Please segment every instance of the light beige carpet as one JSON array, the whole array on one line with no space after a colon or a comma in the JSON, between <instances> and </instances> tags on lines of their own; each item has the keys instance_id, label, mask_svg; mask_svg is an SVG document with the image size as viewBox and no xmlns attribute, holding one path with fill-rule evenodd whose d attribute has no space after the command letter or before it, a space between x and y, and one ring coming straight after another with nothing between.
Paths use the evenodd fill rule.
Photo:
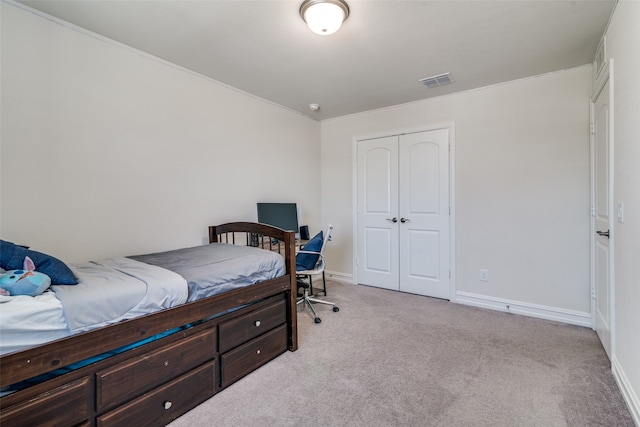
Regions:
<instances>
[{"instance_id":1,"label":"light beige carpet","mask_svg":"<svg viewBox=\"0 0 640 427\"><path fill-rule=\"evenodd\" d=\"M300 350L287 352L175 421L171 427L224 426L634 426L633 422L612 376L609 361L595 333L587 328L465 306L435 299L374 288L329 281L329 300L338 303L341 312L335 313L327 306L316 306L323 323L315 324L308 311L298 312Z\"/></svg>"}]
</instances>

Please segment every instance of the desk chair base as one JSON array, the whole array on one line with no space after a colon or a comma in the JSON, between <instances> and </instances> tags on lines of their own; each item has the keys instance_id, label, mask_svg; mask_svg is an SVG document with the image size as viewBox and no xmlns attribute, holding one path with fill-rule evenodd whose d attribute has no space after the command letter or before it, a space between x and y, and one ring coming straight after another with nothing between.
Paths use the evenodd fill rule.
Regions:
<instances>
[{"instance_id":1,"label":"desk chair base","mask_svg":"<svg viewBox=\"0 0 640 427\"><path fill-rule=\"evenodd\" d=\"M313 296L317 295L314 290L313 282L312 278L312 274L303 274L306 272L302 272L302 274L298 273L297 275L298 279L306 278L310 287L310 292L312 296ZM318 292L322 292L324 296L327 296L327 291L325 273L323 269L322 271L322 275L323 289Z\"/></svg>"},{"instance_id":2,"label":"desk chair base","mask_svg":"<svg viewBox=\"0 0 640 427\"><path fill-rule=\"evenodd\" d=\"M313 307L312 303L317 303L322 304L329 305L333 306L333 311L338 313L339 309L334 303L322 300L309 296L309 292L310 284L307 283L300 280L297 281L298 286L304 289L302 298L301 296L297 301L297 304L303 304L303 308L308 306L313 314L315 323L321 323L321 320Z\"/></svg>"}]
</instances>

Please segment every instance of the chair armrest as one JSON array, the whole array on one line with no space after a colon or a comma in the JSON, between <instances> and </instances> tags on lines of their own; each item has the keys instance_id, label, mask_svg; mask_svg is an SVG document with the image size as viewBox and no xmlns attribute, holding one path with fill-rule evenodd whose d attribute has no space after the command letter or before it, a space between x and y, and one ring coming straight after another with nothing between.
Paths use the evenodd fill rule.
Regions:
<instances>
[{"instance_id":1,"label":"chair armrest","mask_svg":"<svg viewBox=\"0 0 640 427\"><path fill-rule=\"evenodd\" d=\"M322 253L313 251L298 250L300 251L296 251L296 254L300 253L307 254L311 254L316 255L323 256Z\"/></svg>"}]
</instances>

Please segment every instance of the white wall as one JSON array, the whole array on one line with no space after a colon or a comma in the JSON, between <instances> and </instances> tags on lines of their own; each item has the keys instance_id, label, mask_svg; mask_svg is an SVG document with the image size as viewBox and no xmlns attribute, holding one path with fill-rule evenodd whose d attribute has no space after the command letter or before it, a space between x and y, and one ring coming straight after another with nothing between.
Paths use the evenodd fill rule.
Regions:
<instances>
[{"instance_id":1,"label":"white wall","mask_svg":"<svg viewBox=\"0 0 640 427\"><path fill-rule=\"evenodd\" d=\"M591 66L578 68L486 88L322 122L322 219L335 225L335 238L327 250L329 269L348 277L353 274L352 240L353 226L353 138L367 136L455 121L455 194L457 266L457 291L474 295L538 305L578 316L584 322L590 323L589 228L589 100L591 89ZM489 283L479 281L480 268L489 269Z\"/></svg>"},{"instance_id":2,"label":"white wall","mask_svg":"<svg viewBox=\"0 0 640 427\"><path fill-rule=\"evenodd\" d=\"M209 225L237 220L256 220L256 201L294 201L302 207L304 222L318 228L320 200L318 192L308 190L320 188L320 123L294 112L261 100L78 28L42 17L15 5L2 3L1 196L0 232L3 239L28 245L71 262L203 244Z\"/></svg>"},{"instance_id":3,"label":"white wall","mask_svg":"<svg viewBox=\"0 0 640 427\"><path fill-rule=\"evenodd\" d=\"M617 5L607 33L607 56L614 59L614 70L613 74L614 90L613 124L614 130L614 203L623 202L625 208L624 223L615 222L613 231L615 258L615 332L613 354L613 367L620 387L632 411L636 424L640 425L640 223L640 85L638 79L640 69L640 1L620 1Z\"/></svg>"}]
</instances>

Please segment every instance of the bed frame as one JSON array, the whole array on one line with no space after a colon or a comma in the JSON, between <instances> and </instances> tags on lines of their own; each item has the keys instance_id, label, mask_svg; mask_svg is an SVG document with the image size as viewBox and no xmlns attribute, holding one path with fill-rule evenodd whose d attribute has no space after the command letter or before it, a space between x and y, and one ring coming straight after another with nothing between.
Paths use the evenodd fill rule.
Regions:
<instances>
[{"instance_id":1,"label":"bed frame","mask_svg":"<svg viewBox=\"0 0 640 427\"><path fill-rule=\"evenodd\" d=\"M68 426L165 425L244 376L286 351L297 351L296 297L294 233L261 224L238 222L209 227L209 241L251 245L278 251L284 255L287 274L281 277L91 331L78 334L0 357L0 387L9 386L168 331L177 331L152 341L33 385L0 398L0 423L3 427L45 425Z\"/></svg>"}]
</instances>

